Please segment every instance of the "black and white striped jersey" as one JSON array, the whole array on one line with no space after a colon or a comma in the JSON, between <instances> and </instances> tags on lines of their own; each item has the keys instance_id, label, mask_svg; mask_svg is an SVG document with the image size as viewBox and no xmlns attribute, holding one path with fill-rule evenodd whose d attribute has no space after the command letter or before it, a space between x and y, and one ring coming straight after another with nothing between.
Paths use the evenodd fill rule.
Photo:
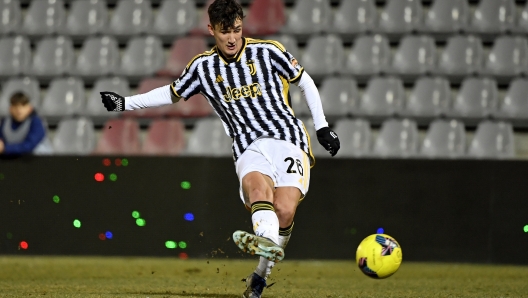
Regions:
<instances>
[{"instance_id":1,"label":"black and white striped jersey","mask_svg":"<svg viewBox=\"0 0 528 298\"><path fill-rule=\"evenodd\" d=\"M296 118L290 104L289 85L298 81L301 77L304 71L294 58L279 42L268 40L258 40L244 37L241 51L234 57L228 60L215 46L211 50L198 55L192 59L178 80L171 84L170 90L173 97L186 99L198 93L202 93L206 98L222 121L227 134L233 139L233 152L235 161L255 139L265 136L288 141L299 147L308 154L312 165L314 161L310 146L310 139L302 121Z\"/></svg>"}]
</instances>

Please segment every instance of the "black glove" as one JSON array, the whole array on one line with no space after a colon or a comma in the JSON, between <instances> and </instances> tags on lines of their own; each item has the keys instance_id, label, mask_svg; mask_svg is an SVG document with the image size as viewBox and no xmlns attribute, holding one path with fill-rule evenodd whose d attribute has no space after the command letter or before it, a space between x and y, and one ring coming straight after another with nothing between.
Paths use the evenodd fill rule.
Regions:
<instances>
[{"instance_id":1,"label":"black glove","mask_svg":"<svg viewBox=\"0 0 528 298\"><path fill-rule=\"evenodd\" d=\"M329 151L332 156L335 156L340 148L340 142L338 137L337 134L328 127L324 127L318 130L317 131L317 137L320 144L328 151Z\"/></svg>"},{"instance_id":2,"label":"black glove","mask_svg":"<svg viewBox=\"0 0 528 298\"><path fill-rule=\"evenodd\" d=\"M125 110L125 98L113 92L100 92L102 98L102 102L107 110L109 111L120 112Z\"/></svg>"}]
</instances>

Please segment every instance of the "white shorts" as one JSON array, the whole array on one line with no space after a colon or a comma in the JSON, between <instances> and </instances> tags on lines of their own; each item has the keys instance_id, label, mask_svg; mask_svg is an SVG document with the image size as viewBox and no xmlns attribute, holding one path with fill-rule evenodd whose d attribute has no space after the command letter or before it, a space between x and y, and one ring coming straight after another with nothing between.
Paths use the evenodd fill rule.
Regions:
<instances>
[{"instance_id":1,"label":"white shorts","mask_svg":"<svg viewBox=\"0 0 528 298\"><path fill-rule=\"evenodd\" d=\"M245 203L242 187L242 180L245 175L251 172L256 171L268 176L272 179L275 187L281 187L290 186L298 188L302 194L302 199L307 194L309 186L310 174L310 164L307 154L301 149L289 142L272 138L264 138L256 139L244 152L238 159L236 163L236 170L240 184L240 196L243 202Z\"/></svg>"}]
</instances>

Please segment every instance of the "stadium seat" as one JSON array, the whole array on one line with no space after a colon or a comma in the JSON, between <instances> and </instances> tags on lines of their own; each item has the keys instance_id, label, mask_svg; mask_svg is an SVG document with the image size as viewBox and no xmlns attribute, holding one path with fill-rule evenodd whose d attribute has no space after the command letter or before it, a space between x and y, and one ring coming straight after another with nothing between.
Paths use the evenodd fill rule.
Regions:
<instances>
[{"instance_id":1,"label":"stadium seat","mask_svg":"<svg viewBox=\"0 0 528 298\"><path fill-rule=\"evenodd\" d=\"M285 8L282 0L254 0L250 5L247 17L244 21L244 33L253 36L257 35L258 36L276 34L283 27L286 21Z\"/></svg>"},{"instance_id":2,"label":"stadium seat","mask_svg":"<svg viewBox=\"0 0 528 298\"><path fill-rule=\"evenodd\" d=\"M419 139L417 126L414 121L407 119L398 120L396 119L389 119L384 121L378 136L374 144L373 152L375 156L390 158L405 158L417 156Z\"/></svg>"},{"instance_id":3,"label":"stadium seat","mask_svg":"<svg viewBox=\"0 0 528 298\"><path fill-rule=\"evenodd\" d=\"M422 24L422 20L423 8L420 0L390 0L386 5L381 14L378 27L379 32L387 34L391 40L397 40L404 34L410 33L419 29Z\"/></svg>"},{"instance_id":4,"label":"stadium seat","mask_svg":"<svg viewBox=\"0 0 528 298\"><path fill-rule=\"evenodd\" d=\"M344 49L342 40L337 35L329 34L331 35L319 36L315 36L309 39L303 56L302 57L301 64L314 80L314 81L318 82L323 78L329 75L337 74L341 70L344 60Z\"/></svg>"},{"instance_id":5,"label":"stadium seat","mask_svg":"<svg viewBox=\"0 0 528 298\"><path fill-rule=\"evenodd\" d=\"M49 117L58 117L82 114L85 107L85 93L83 81L76 78L70 77L68 78L57 78L52 81L42 102L41 111L41 115Z\"/></svg>"},{"instance_id":6,"label":"stadium seat","mask_svg":"<svg viewBox=\"0 0 528 298\"><path fill-rule=\"evenodd\" d=\"M295 57L300 59L300 53L297 41L293 36L289 35L281 34L283 35L270 36L269 39L277 41L281 43L287 51Z\"/></svg>"},{"instance_id":7,"label":"stadium seat","mask_svg":"<svg viewBox=\"0 0 528 298\"><path fill-rule=\"evenodd\" d=\"M105 123L94 153L97 154L123 154L132 155L140 153L140 132L138 123L131 119L111 119Z\"/></svg>"},{"instance_id":8,"label":"stadium seat","mask_svg":"<svg viewBox=\"0 0 528 298\"><path fill-rule=\"evenodd\" d=\"M445 78L439 77L422 77L416 81L416 82L407 101L406 108L403 114L407 116L420 117L437 117L446 113L449 108L451 100L451 88L449 83Z\"/></svg>"},{"instance_id":9,"label":"stadium seat","mask_svg":"<svg viewBox=\"0 0 528 298\"><path fill-rule=\"evenodd\" d=\"M155 120L151 122L142 147L141 152L147 155L180 155L185 148L185 128L183 124L180 120L173 119L167 120Z\"/></svg>"},{"instance_id":10,"label":"stadium seat","mask_svg":"<svg viewBox=\"0 0 528 298\"><path fill-rule=\"evenodd\" d=\"M218 118L208 118L197 121L190 137L188 143L185 153L189 155L218 156L232 156L232 141L226 134L223 124Z\"/></svg>"},{"instance_id":11,"label":"stadium seat","mask_svg":"<svg viewBox=\"0 0 528 298\"><path fill-rule=\"evenodd\" d=\"M487 120L479 123L475 135L470 145L468 154L470 157L481 158L515 158L515 146L513 130L511 124L503 122L492 122Z\"/></svg>"},{"instance_id":12,"label":"stadium seat","mask_svg":"<svg viewBox=\"0 0 528 298\"><path fill-rule=\"evenodd\" d=\"M12 78L2 84L2 91L0 99L0 116L5 116L9 114L10 99L13 94L17 92L23 92L29 97L31 102L33 106L38 113L41 101L40 98L40 93L39 82L33 78L27 77L21 78Z\"/></svg>"},{"instance_id":13,"label":"stadium seat","mask_svg":"<svg viewBox=\"0 0 528 298\"><path fill-rule=\"evenodd\" d=\"M185 37L180 39L176 39L173 44L169 53L167 62L162 70L158 71L158 75L162 76L166 76L179 77L182 73L188 63L197 55L207 50L207 45L205 39L201 37Z\"/></svg>"},{"instance_id":14,"label":"stadium seat","mask_svg":"<svg viewBox=\"0 0 528 298\"><path fill-rule=\"evenodd\" d=\"M208 27L209 21L209 17L206 9L204 9L201 14L201 17L199 17L198 23L195 28L191 30L191 34L193 35L204 36L209 36ZM213 0L209 0L205 3L204 7L208 7L215 1Z\"/></svg>"},{"instance_id":15,"label":"stadium seat","mask_svg":"<svg viewBox=\"0 0 528 298\"><path fill-rule=\"evenodd\" d=\"M480 72L482 68L484 57L484 52L481 39L473 36L453 36L448 39L446 47L441 55L438 67L437 74L445 75L449 77L452 82L461 82L462 77Z\"/></svg>"},{"instance_id":16,"label":"stadium seat","mask_svg":"<svg viewBox=\"0 0 528 298\"><path fill-rule=\"evenodd\" d=\"M351 157L365 157L371 155L371 129L368 121L361 119L342 119L335 122L334 130L340 138L341 148L336 157L346 158Z\"/></svg>"},{"instance_id":17,"label":"stadium seat","mask_svg":"<svg viewBox=\"0 0 528 298\"><path fill-rule=\"evenodd\" d=\"M360 0L356 1L343 1L337 10L333 19L332 32L337 33L345 37L346 41L352 36L362 33L373 32L376 28L378 19L377 15L377 11L374 0Z\"/></svg>"},{"instance_id":18,"label":"stadium seat","mask_svg":"<svg viewBox=\"0 0 528 298\"><path fill-rule=\"evenodd\" d=\"M470 12L467 0L435 0L431 8L425 16L424 27L421 31L430 34L439 35L441 37L449 35L449 34L458 33L465 30L468 26L469 22L469 12Z\"/></svg>"},{"instance_id":19,"label":"stadium seat","mask_svg":"<svg viewBox=\"0 0 528 298\"><path fill-rule=\"evenodd\" d=\"M317 33L328 32L331 27L332 17L332 13L329 1L319 0L305 0L301 1L296 1L295 5L288 18L287 25L283 28L283 32L295 35L301 38Z\"/></svg>"},{"instance_id":20,"label":"stadium seat","mask_svg":"<svg viewBox=\"0 0 528 298\"><path fill-rule=\"evenodd\" d=\"M0 20L0 34L18 33L20 29L20 26L22 18L22 14L19 0L2 0L0 3L0 13L1 11Z\"/></svg>"},{"instance_id":21,"label":"stadium seat","mask_svg":"<svg viewBox=\"0 0 528 298\"><path fill-rule=\"evenodd\" d=\"M291 84L289 90L291 102L291 106L294 111L296 117L302 117L311 115L311 113L308 106L305 98L300 88L293 84Z\"/></svg>"},{"instance_id":22,"label":"stadium seat","mask_svg":"<svg viewBox=\"0 0 528 298\"><path fill-rule=\"evenodd\" d=\"M370 80L364 93L361 99L360 110L360 114L372 116L389 116L400 113L403 109L405 98L405 91L401 79L392 77L377 77Z\"/></svg>"},{"instance_id":23,"label":"stadium seat","mask_svg":"<svg viewBox=\"0 0 528 298\"><path fill-rule=\"evenodd\" d=\"M88 118L83 117L76 119L64 119L60 121L52 142L55 154L72 155L87 155L91 153L95 147L96 139L93 122Z\"/></svg>"},{"instance_id":24,"label":"stadium seat","mask_svg":"<svg viewBox=\"0 0 528 298\"><path fill-rule=\"evenodd\" d=\"M453 105L453 110L450 114L456 116L472 118L477 118L486 117L492 114L496 109L498 101L498 90L496 81L486 78L468 78L464 80Z\"/></svg>"},{"instance_id":25,"label":"stadium seat","mask_svg":"<svg viewBox=\"0 0 528 298\"><path fill-rule=\"evenodd\" d=\"M327 117L341 117L346 116L353 111L357 110L359 105L359 92L357 87L357 83L353 79L341 77L334 77L324 80L320 89L320 93L323 109Z\"/></svg>"},{"instance_id":26,"label":"stadium seat","mask_svg":"<svg viewBox=\"0 0 528 298\"><path fill-rule=\"evenodd\" d=\"M142 109L131 111L127 111L123 113L123 116L128 117L154 118L159 117L166 116L169 111L177 108L175 104L160 107L152 108ZM152 90L160 87L167 86L172 83L172 80L168 78L156 77L144 79L140 82L137 90L137 94L141 94L146 93Z\"/></svg>"},{"instance_id":27,"label":"stadium seat","mask_svg":"<svg viewBox=\"0 0 528 298\"><path fill-rule=\"evenodd\" d=\"M213 112L212 108L206 99L202 94L196 94L185 101L181 99L178 103L171 105L174 107L167 110L167 115L169 116L187 118L194 118L205 117L210 116Z\"/></svg>"},{"instance_id":28,"label":"stadium seat","mask_svg":"<svg viewBox=\"0 0 528 298\"><path fill-rule=\"evenodd\" d=\"M78 57L75 69L74 74L82 77L85 79L93 79L97 77L110 75L114 73L119 67L120 58L118 44L114 38L109 36L105 36L101 37L90 37L85 40L82 48Z\"/></svg>"},{"instance_id":29,"label":"stadium seat","mask_svg":"<svg viewBox=\"0 0 528 298\"><path fill-rule=\"evenodd\" d=\"M486 68L484 72L485 74L494 76L500 83L506 83L510 81L513 76L517 76L523 73L528 73L528 41L524 37L501 36L495 40L493 47L490 52L486 61Z\"/></svg>"},{"instance_id":30,"label":"stadium seat","mask_svg":"<svg viewBox=\"0 0 528 298\"><path fill-rule=\"evenodd\" d=\"M524 78L517 78L511 82L504 98L499 107L499 110L494 114L498 118L521 119L528 119L528 102L527 98L528 92L528 79Z\"/></svg>"},{"instance_id":31,"label":"stadium seat","mask_svg":"<svg viewBox=\"0 0 528 298\"><path fill-rule=\"evenodd\" d=\"M468 29L472 32L478 33L484 41L488 41L498 34L505 32L510 31L514 28L516 8L514 0L481 0L478 6L474 12L470 28Z\"/></svg>"},{"instance_id":32,"label":"stadium seat","mask_svg":"<svg viewBox=\"0 0 528 298\"><path fill-rule=\"evenodd\" d=\"M150 0L120 0L117 5L113 13L110 23L109 29L110 33L116 36L120 40L126 39L129 37L142 33L147 33L151 30L152 20L152 9Z\"/></svg>"},{"instance_id":33,"label":"stadium seat","mask_svg":"<svg viewBox=\"0 0 528 298\"><path fill-rule=\"evenodd\" d=\"M430 158L457 158L465 156L466 137L464 124L455 120L442 120L438 119L433 121L429 127L421 148L421 155Z\"/></svg>"},{"instance_id":34,"label":"stadium seat","mask_svg":"<svg viewBox=\"0 0 528 298\"><path fill-rule=\"evenodd\" d=\"M313 121L314 120L310 117L303 117L299 119L303 122L303 123L310 138L311 142L310 142L312 154L317 158L330 158L331 156L328 151L327 151L316 141L317 139L316 133Z\"/></svg>"},{"instance_id":35,"label":"stadium seat","mask_svg":"<svg viewBox=\"0 0 528 298\"><path fill-rule=\"evenodd\" d=\"M163 67L165 60L165 53L164 53L161 40L155 36L146 36L144 37L135 37L130 40L124 53L121 60L120 74L128 77L131 79L136 79L141 77L150 76Z\"/></svg>"},{"instance_id":36,"label":"stadium seat","mask_svg":"<svg viewBox=\"0 0 528 298\"><path fill-rule=\"evenodd\" d=\"M352 74L359 82L366 82L373 75L377 75L386 72L390 66L391 56L391 51L388 39L382 35L374 35L372 36L362 36L355 39L352 50L347 59L346 68L342 70L342 72Z\"/></svg>"},{"instance_id":37,"label":"stadium seat","mask_svg":"<svg viewBox=\"0 0 528 298\"><path fill-rule=\"evenodd\" d=\"M160 7L152 28L152 33L161 37L165 41L172 41L175 37L184 35L191 31L197 24L197 17L196 4L194 0L164 0Z\"/></svg>"},{"instance_id":38,"label":"stadium seat","mask_svg":"<svg viewBox=\"0 0 528 298\"><path fill-rule=\"evenodd\" d=\"M515 32L520 33L524 33L528 32L528 2L527 2L524 7L518 18L516 27L512 30Z\"/></svg>"},{"instance_id":39,"label":"stadium seat","mask_svg":"<svg viewBox=\"0 0 528 298\"><path fill-rule=\"evenodd\" d=\"M23 36L15 36L13 37L4 37L0 39L0 78L9 78L29 72L32 57L29 40Z\"/></svg>"},{"instance_id":40,"label":"stadium seat","mask_svg":"<svg viewBox=\"0 0 528 298\"><path fill-rule=\"evenodd\" d=\"M106 118L115 117L119 116L119 113L112 113L108 112L102 103L101 99L100 92L105 91L111 91L124 96L129 96L131 92L130 91L129 84L127 80L123 78L117 77L111 78L105 78L97 80L88 98L85 111L85 115L92 117L99 117Z\"/></svg>"},{"instance_id":41,"label":"stadium seat","mask_svg":"<svg viewBox=\"0 0 528 298\"><path fill-rule=\"evenodd\" d=\"M56 37L46 37L39 41L36 47L36 50L34 55L31 74L43 79L50 79L51 77L63 75L71 73L74 67L75 59L75 55L72 41L69 37L63 36Z\"/></svg>"},{"instance_id":42,"label":"stadium seat","mask_svg":"<svg viewBox=\"0 0 528 298\"><path fill-rule=\"evenodd\" d=\"M83 0L77 0L72 2L66 22L66 26L59 28L59 32L73 37L83 37L100 33L105 33L108 25L108 9L105 0L93 0L89 1Z\"/></svg>"},{"instance_id":43,"label":"stadium seat","mask_svg":"<svg viewBox=\"0 0 528 298\"><path fill-rule=\"evenodd\" d=\"M418 76L431 73L436 67L436 50L435 41L429 36L424 35L420 36L407 36L402 39L398 48L394 55L390 72L391 73L399 75L406 81L414 81Z\"/></svg>"},{"instance_id":44,"label":"stadium seat","mask_svg":"<svg viewBox=\"0 0 528 298\"><path fill-rule=\"evenodd\" d=\"M42 0L38 1L31 1L23 22L22 30L26 35L33 36L39 36L52 34L58 32L60 28L64 27L66 22L66 13L63 0Z\"/></svg>"}]
</instances>

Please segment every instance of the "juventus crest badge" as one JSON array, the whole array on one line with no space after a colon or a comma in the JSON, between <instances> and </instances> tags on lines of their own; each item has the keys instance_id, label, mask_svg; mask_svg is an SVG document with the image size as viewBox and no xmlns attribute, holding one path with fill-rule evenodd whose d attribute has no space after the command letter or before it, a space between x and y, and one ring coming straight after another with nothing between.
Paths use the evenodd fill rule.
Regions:
<instances>
[{"instance_id":1,"label":"juventus crest badge","mask_svg":"<svg viewBox=\"0 0 528 298\"><path fill-rule=\"evenodd\" d=\"M248 62L246 62L250 70L250 75L252 76L256 74L256 69L254 63L254 61L250 59L248 60L246 61Z\"/></svg>"}]
</instances>

